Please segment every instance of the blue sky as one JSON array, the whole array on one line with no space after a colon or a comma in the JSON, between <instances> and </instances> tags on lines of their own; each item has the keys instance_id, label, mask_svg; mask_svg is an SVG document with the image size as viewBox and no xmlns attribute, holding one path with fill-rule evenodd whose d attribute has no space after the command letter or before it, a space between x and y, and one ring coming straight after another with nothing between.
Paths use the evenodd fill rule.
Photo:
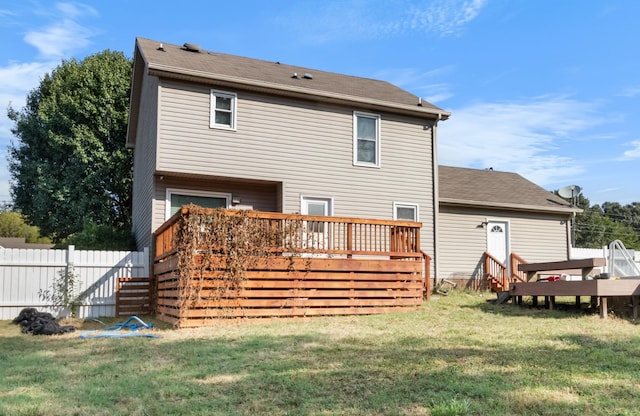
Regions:
<instances>
[{"instance_id":1,"label":"blue sky","mask_svg":"<svg viewBox=\"0 0 640 416\"><path fill-rule=\"evenodd\" d=\"M440 124L438 144L439 164L517 172L548 190L578 184L591 203L640 201L640 92L640 1L631 0L401 0L245 1L223 2L201 1L122 1L76 2L25 0L0 0L0 200L9 201L9 176L6 159L7 147L12 140L6 107L22 108L28 91L38 86L40 78L66 59L80 59L106 49L121 51L131 58L136 36L177 44L196 43L205 49L392 82L452 113L451 119Z\"/></svg>"}]
</instances>

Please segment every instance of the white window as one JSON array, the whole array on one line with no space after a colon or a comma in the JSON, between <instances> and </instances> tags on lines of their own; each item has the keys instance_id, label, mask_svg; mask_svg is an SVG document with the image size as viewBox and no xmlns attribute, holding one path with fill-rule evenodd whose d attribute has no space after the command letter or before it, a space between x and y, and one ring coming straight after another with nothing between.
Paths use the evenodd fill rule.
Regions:
<instances>
[{"instance_id":1,"label":"white window","mask_svg":"<svg viewBox=\"0 0 640 416\"><path fill-rule=\"evenodd\" d=\"M307 197L301 196L301 212L303 215L318 216L329 216L333 215L333 198L321 198ZM324 233L324 223L313 222L308 224L309 231Z\"/></svg>"},{"instance_id":2,"label":"white window","mask_svg":"<svg viewBox=\"0 0 640 416\"><path fill-rule=\"evenodd\" d=\"M194 204L206 208L229 208L232 194L180 189L169 189L166 190L165 215L165 219L167 219L177 212L183 205Z\"/></svg>"},{"instance_id":3,"label":"white window","mask_svg":"<svg viewBox=\"0 0 640 416\"><path fill-rule=\"evenodd\" d=\"M419 213L418 204L408 203L397 203L393 202L393 214L395 220L418 221L419 217Z\"/></svg>"},{"instance_id":4,"label":"white window","mask_svg":"<svg viewBox=\"0 0 640 416\"><path fill-rule=\"evenodd\" d=\"M354 141L353 145L354 161L354 165L380 167L380 116L378 115L354 112Z\"/></svg>"},{"instance_id":5,"label":"white window","mask_svg":"<svg viewBox=\"0 0 640 416\"><path fill-rule=\"evenodd\" d=\"M211 103L210 126L212 128L219 128L236 130L236 107L237 95L233 93L211 90Z\"/></svg>"}]
</instances>

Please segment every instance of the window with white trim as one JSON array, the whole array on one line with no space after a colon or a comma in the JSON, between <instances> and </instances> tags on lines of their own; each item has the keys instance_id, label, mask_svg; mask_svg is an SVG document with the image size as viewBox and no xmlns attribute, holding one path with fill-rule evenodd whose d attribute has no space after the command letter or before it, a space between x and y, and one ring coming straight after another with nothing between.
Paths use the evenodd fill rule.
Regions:
<instances>
[{"instance_id":1,"label":"window with white trim","mask_svg":"<svg viewBox=\"0 0 640 416\"><path fill-rule=\"evenodd\" d=\"M354 112L354 139L353 148L354 159L353 161L354 165L380 167L380 115Z\"/></svg>"},{"instance_id":2,"label":"window with white trim","mask_svg":"<svg viewBox=\"0 0 640 416\"><path fill-rule=\"evenodd\" d=\"M183 205L194 204L206 208L229 208L232 194L194 190L176 189L169 188L166 190L165 213L165 219L169 218L179 210Z\"/></svg>"},{"instance_id":3,"label":"window with white trim","mask_svg":"<svg viewBox=\"0 0 640 416\"><path fill-rule=\"evenodd\" d=\"M397 203L393 202L393 214L395 220L418 221L419 217L419 209L418 204L408 203Z\"/></svg>"},{"instance_id":4,"label":"window with white trim","mask_svg":"<svg viewBox=\"0 0 640 416\"><path fill-rule=\"evenodd\" d=\"M237 94L215 90L211 90L211 103L210 126L212 128L219 128L235 130L236 126L236 108Z\"/></svg>"}]
</instances>

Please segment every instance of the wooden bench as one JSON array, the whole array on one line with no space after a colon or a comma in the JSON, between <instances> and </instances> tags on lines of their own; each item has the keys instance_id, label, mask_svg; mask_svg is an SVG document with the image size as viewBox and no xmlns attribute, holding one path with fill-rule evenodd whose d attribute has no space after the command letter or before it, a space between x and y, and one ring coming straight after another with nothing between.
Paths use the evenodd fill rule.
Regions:
<instances>
[{"instance_id":1,"label":"wooden bench","mask_svg":"<svg viewBox=\"0 0 640 416\"><path fill-rule=\"evenodd\" d=\"M556 272L558 273L575 270L580 270L581 275L583 280L586 280L587 276L592 272L595 267L600 267L605 266L606 262L605 258L587 258L585 259L580 259L561 261L538 263L523 263L518 265L518 270L527 273L528 280L531 280L536 275L543 271L548 272Z\"/></svg>"}]
</instances>

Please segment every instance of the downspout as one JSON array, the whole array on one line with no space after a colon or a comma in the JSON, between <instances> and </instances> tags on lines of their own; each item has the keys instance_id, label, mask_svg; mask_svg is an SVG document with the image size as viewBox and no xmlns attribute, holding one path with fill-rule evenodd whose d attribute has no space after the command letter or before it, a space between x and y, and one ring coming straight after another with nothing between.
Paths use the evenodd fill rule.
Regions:
<instances>
[{"instance_id":1,"label":"downspout","mask_svg":"<svg viewBox=\"0 0 640 416\"><path fill-rule=\"evenodd\" d=\"M434 271L433 278L433 287L435 287L437 283L439 274L439 243L438 245L439 234L439 175L437 153L437 127L438 123L442 118L442 114L438 113L435 122L431 125L432 145L432 155L433 187L432 191L434 211L433 244L434 249L433 270Z\"/></svg>"},{"instance_id":2,"label":"downspout","mask_svg":"<svg viewBox=\"0 0 640 416\"><path fill-rule=\"evenodd\" d=\"M567 226L566 228L567 240L567 259L572 259L572 254L575 243L574 238L575 240L575 233L574 229L575 225L576 212L574 211L571 216L566 222Z\"/></svg>"}]
</instances>

